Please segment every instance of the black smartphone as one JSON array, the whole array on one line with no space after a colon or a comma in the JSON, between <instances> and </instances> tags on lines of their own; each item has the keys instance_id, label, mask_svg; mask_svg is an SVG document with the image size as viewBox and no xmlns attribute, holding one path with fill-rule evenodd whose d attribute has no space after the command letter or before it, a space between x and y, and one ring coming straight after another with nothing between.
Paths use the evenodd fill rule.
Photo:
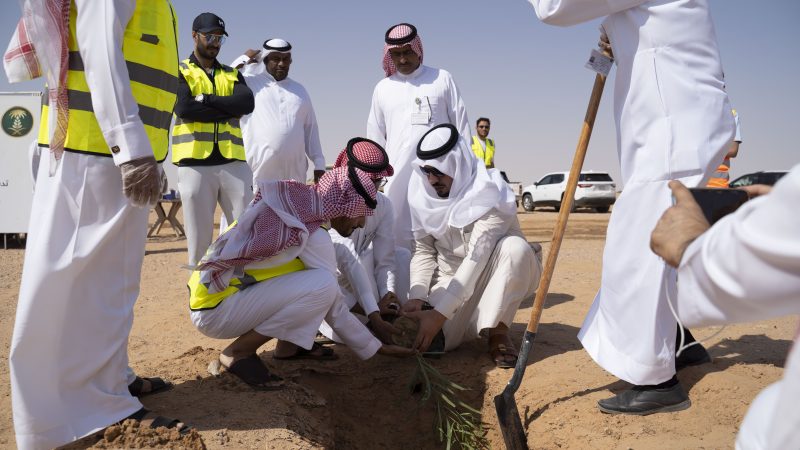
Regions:
<instances>
[{"instance_id":1,"label":"black smartphone","mask_svg":"<svg viewBox=\"0 0 800 450\"><path fill-rule=\"evenodd\" d=\"M740 206L748 200L748 195L745 191L737 189L715 188L689 188L692 195L701 208L708 222L713 225L717 221L726 215L734 211Z\"/></svg>"}]
</instances>

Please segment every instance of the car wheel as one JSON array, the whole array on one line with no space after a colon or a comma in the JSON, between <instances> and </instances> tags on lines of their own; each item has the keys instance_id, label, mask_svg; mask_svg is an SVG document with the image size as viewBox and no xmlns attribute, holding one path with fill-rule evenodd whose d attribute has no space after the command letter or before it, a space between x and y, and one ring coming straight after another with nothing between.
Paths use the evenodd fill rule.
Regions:
<instances>
[{"instance_id":1,"label":"car wheel","mask_svg":"<svg viewBox=\"0 0 800 450\"><path fill-rule=\"evenodd\" d=\"M599 206L594 209L599 213L605 213L609 212L609 206Z\"/></svg>"},{"instance_id":2,"label":"car wheel","mask_svg":"<svg viewBox=\"0 0 800 450\"><path fill-rule=\"evenodd\" d=\"M522 205L524 210L529 212L533 212L535 208L534 201L533 203L532 196L529 194L524 194L522 200Z\"/></svg>"}]
</instances>

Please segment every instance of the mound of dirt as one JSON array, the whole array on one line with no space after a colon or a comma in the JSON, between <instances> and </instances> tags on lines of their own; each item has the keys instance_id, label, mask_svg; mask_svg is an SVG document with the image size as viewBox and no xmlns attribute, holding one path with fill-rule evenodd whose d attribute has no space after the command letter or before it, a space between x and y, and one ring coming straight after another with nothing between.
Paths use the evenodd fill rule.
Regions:
<instances>
[{"instance_id":1,"label":"mound of dirt","mask_svg":"<svg viewBox=\"0 0 800 450\"><path fill-rule=\"evenodd\" d=\"M181 435L178 430L161 427L156 428L142 427L140 422L133 420L127 420L120 424L108 427L105 431L103 438L92 447L97 449L140 448L176 448L194 450L205 450L206 447L203 440L196 430L192 429L187 434Z\"/></svg>"}]
</instances>

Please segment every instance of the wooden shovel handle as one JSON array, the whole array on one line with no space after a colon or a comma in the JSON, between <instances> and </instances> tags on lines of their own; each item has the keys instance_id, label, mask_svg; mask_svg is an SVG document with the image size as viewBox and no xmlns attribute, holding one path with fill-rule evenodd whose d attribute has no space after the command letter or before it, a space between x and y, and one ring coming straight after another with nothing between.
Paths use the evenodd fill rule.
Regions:
<instances>
[{"instance_id":1,"label":"wooden shovel handle","mask_svg":"<svg viewBox=\"0 0 800 450\"><path fill-rule=\"evenodd\" d=\"M597 73L591 96L583 124L579 141L577 146L565 191L563 197L551 244L536 293L527 329L530 333L536 333L552 277L569 216L574 200L574 196L588 146L607 76Z\"/></svg>"}]
</instances>

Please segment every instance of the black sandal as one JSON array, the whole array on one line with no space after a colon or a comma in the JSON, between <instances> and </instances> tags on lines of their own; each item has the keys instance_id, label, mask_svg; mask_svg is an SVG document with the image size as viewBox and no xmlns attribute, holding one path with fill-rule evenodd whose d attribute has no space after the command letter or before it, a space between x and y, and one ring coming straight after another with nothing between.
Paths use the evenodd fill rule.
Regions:
<instances>
[{"instance_id":1,"label":"black sandal","mask_svg":"<svg viewBox=\"0 0 800 450\"><path fill-rule=\"evenodd\" d=\"M134 381L130 384L128 386L129 391L132 396L139 397L147 396L159 392L164 392L173 388L173 383L166 381L159 377L141 377L137 376ZM150 386L149 390L143 392L145 381L149 382Z\"/></svg>"},{"instance_id":2,"label":"black sandal","mask_svg":"<svg viewBox=\"0 0 800 450\"><path fill-rule=\"evenodd\" d=\"M255 353L245 358L234 361L226 370L247 384L257 390L262 391L269 391L282 389L285 384L282 378L269 372L268 368Z\"/></svg>"}]
</instances>

